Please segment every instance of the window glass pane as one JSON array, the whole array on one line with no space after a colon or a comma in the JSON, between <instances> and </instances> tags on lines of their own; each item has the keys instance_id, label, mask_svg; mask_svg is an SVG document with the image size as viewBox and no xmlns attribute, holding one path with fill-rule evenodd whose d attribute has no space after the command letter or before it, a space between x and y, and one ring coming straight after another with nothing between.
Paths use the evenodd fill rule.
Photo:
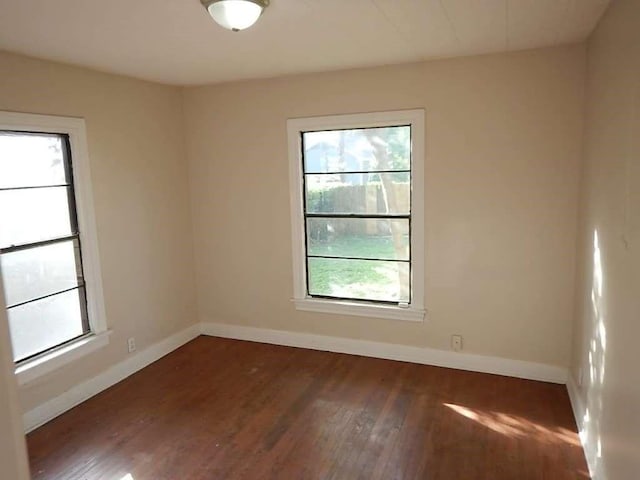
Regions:
<instances>
[{"instance_id":1,"label":"window glass pane","mask_svg":"<svg viewBox=\"0 0 640 480\"><path fill-rule=\"evenodd\" d=\"M307 223L307 239L308 255L340 257L351 257L375 259L409 260L409 221L405 219L367 219L359 218L355 219L337 218L308 218Z\"/></svg>"},{"instance_id":2,"label":"window glass pane","mask_svg":"<svg viewBox=\"0 0 640 480\"><path fill-rule=\"evenodd\" d=\"M76 262L76 251L74 247L75 241L65 241L65 242L3 254L0 258L7 305L16 304L77 286L80 269Z\"/></svg>"},{"instance_id":3,"label":"window glass pane","mask_svg":"<svg viewBox=\"0 0 640 480\"><path fill-rule=\"evenodd\" d=\"M13 308L8 309L9 324L15 362L48 349L84 334L83 323L81 318L80 297L78 289L67 292Z\"/></svg>"},{"instance_id":4,"label":"window glass pane","mask_svg":"<svg viewBox=\"0 0 640 480\"><path fill-rule=\"evenodd\" d=\"M408 262L381 261L316 258L308 258L309 294L350 299L410 303L410 268Z\"/></svg>"},{"instance_id":5,"label":"window glass pane","mask_svg":"<svg viewBox=\"0 0 640 480\"><path fill-rule=\"evenodd\" d=\"M63 156L63 145L62 138L57 135L42 135L7 132L0 132L0 188L33 186L54 185L66 183Z\"/></svg>"},{"instance_id":6,"label":"window glass pane","mask_svg":"<svg viewBox=\"0 0 640 480\"><path fill-rule=\"evenodd\" d=\"M363 173L351 174L305 175L306 213L355 213L378 214L410 214L410 173L394 173L371 174Z\"/></svg>"},{"instance_id":7,"label":"window glass pane","mask_svg":"<svg viewBox=\"0 0 640 480\"><path fill-rule=\"evenodd\" d=\"M0 248L59 237L71 234L71 229L68 204L68 187L52 187L50 188L0 191L0 239Z\"/></svg>"},{"instance_id":8,"label":"window glass pane","mask_svg":"<svg viewBox=\"0 0 640 480\"><path fill-rule=\"evenodd\" d=\"M411 149L410 126L395 126L389 127L309 132L303 133L304 169L306 173L335 172L343 172L347 171L358 172L373 170L409 170Z\"/></svg>"}]
</instances>

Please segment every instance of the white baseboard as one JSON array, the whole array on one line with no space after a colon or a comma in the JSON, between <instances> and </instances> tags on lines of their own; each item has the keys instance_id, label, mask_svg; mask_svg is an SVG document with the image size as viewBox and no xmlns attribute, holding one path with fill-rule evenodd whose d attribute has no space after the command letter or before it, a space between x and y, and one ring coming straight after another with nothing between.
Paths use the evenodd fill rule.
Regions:
<instances>
[{"instance_id":1,"label":"white baseboard","mask_svg":"<svg viewBox=\"0 0 640 480\"><path fill-rule=\"evenodd\" d=\"M451 352L441 350L362 340L269 329L205 322L185 329L113 366L95 377L75 386L71 389L27 412L23 416L25 431L29 432L58 416L138 371L195 338L200 334L265 343L394 360L494 374L562 384L567 382L568 374L567 369L550 365L471 354ZM583 410L577 410L572 396L575 415L582 415Z\"/></svg>"},{"instance_id":2,"label":"white baseboard","mask_svg":"<svg viewBox=\"0 0 640 480\"><path fill-rule=\"evenodd\" d=\"M568 377L568 369L550 365L493 357L418 347L304 333L225 324L204 322L201 326L201 333L205 335L312 349L339 353L343 353L394 360L515 377L561 384L565 384Z\"/></svg>"},{"instance_id":3,"label":"white baseboard","mask_svg":"<svg viewBox=\"0 0 640 480\"><path fill-rule=\"evenodd\" d=\"M602 465L588 453L594 450L588 446L586 442L587 438L584 422L586 411L586 406L573 377L569 374L566 385L569 397L578 430L581 443L585 456L589 470L591 480L605 480L606 476Z\"/></svg>"},{"instance_id":4,"label":"white baseboard","mask_svg":"<svg viewBox=\"0 0 640 480\"><path fill-rule=\"evenodd\" d=\"M577 386L572 376L569 375L566 383L568 395L569 397L577 427L579 432L583 431L583 426L585 410L585 407Z\"/></svg>"},{"instance_id":5,"label":"white baseboard","mask_svg":"<svg viewBox=\"0 0 640 480\"><path fill-rule=\"evenodd\" d=\"M58 416L138 371L152 363L200 335L200 325L193 325L131 356L106 370L95 377L77 385L60 395L27 412L23 416L25 431L29 432Z\"/></svg>"}]
</instances>

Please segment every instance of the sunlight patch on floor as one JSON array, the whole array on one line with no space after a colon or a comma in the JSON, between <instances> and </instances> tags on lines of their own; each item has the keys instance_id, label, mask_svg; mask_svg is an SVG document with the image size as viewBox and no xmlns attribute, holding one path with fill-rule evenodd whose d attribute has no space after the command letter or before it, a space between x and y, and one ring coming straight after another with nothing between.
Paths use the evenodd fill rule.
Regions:
<instances>
[{"instance_id":1,"label":"sunlight patch on floor","mask_svg":"<svg viewBox=\"0 0 640 480\"><path fill-rule=\"evenodd\" d=\"M498 412L487 412L458 405L449 403L443 405L464 417L474 421L493 431L513 438L522 437L531 437L535 438L539 441L547 443L566 443L576 446L580 446L580 442L578 436L573 432L567 429L560 427L545 427L520 416Z\"/></svg>"}]
</instances>

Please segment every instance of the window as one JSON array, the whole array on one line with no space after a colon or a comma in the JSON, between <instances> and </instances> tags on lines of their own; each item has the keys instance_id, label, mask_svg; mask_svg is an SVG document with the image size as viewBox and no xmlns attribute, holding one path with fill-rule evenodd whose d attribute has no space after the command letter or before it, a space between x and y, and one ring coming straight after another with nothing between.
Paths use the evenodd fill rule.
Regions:
<instances>
[{"instance_id":1,"label":"window","mask_svg":"<svg viewBox=\"0 0 640 480\"><path fill-rule=\"evenodd\" d=\"M14 358L19 373L37 365L41 371L50 370L51 365L44 370L41 366L45 361L55 359L54 365L64 363L59 357L72 351L73 347L94 348L106 342L95 342L95 335L105 330L94 226L92 219L90 187L84 141L84 122L78 119L0 112L0 260L0 265Z\"/></svg>"},{"instance_id":2,"label":"window","mask_svg":"<svg viewBox=\"0 0 640 480\"><path fill-rule=\"evenodd\" d=\"M424 318L423 173L424 151L424 112L420 110L294 119L288 121L291 192L294 280L294 299L297 309L419 321Z\"/></svg>"}]
</instances>

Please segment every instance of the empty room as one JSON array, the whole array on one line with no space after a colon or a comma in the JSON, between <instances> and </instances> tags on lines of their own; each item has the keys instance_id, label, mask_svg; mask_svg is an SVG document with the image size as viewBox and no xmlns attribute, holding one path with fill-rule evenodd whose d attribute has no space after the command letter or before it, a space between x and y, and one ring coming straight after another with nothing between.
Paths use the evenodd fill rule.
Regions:
<instances>
[{"instance_id":1,"label":"empty room","mask_svg":"<svg viewBox=\"0 0 640 480\"><path fill-rule=\"evenodd\" d=\"M640 476L640 349L633 343L640 333L640 0L0 0L0 479L5 480L207 480L222 479L637 480Z\"/></svg>"}]
</instances>

